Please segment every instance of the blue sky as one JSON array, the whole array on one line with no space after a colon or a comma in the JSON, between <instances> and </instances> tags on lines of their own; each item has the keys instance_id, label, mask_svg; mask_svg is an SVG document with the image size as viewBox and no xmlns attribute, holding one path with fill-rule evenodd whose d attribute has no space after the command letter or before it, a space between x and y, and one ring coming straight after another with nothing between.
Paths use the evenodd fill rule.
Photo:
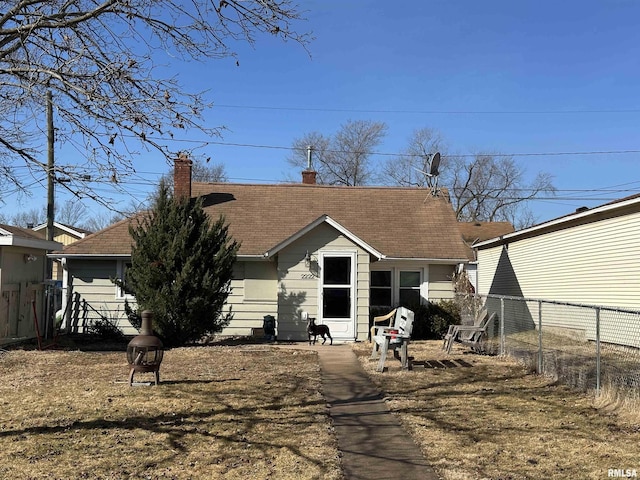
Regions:
<instances>
[{"instance_id":1,"label":"blue sky","mask_svg":"<svg viewBox=\"0 0 640 480\"><path fill-rule=\"evenodd\" d=\"M295 43L282 43L270 37L259 38L255 48L238 46L239 68L233 60L217 60L202 64L173 64L186 88L194 90L208 89L216 107L206 115L208 126L226 126L224 136L198 152L224 165L231 182L280 182L288 175L298 176L285 162L292 140L314 130L330 135L348 120L373 120L387 123L388 133L379 153L400 153L413 130L429 126L443 134L451 151L458 153L492 152L512 155L531 177L541 170L552 174L559 198L533 202L530 206L540 222L571 212L581 205L593 206L640 191L640 145L636 135L640 117L639 81L640 77L640 2L632 0L588 1L513 1L399 0L395 2L372 0L311 0L301 2L307 21L300 27L312 31L315 39L309 46L310 55ZM143 198L169 166L159 157L143 156L135 161L140 178L129 186L132 195ZM36 187L33 197L14 201L5 197L4 213L45 205L46 190ZM58 202L66 198L58 188Z\"/></svg>"}]
</instances>

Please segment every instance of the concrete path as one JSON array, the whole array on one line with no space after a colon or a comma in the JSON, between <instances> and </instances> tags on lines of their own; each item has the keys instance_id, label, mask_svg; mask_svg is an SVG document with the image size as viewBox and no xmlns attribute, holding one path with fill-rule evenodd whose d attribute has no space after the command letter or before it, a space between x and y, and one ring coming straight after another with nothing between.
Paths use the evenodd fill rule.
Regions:
<instances>
[{"instance_id":1,"label":"concrete path","mask_svg":"<svg viewBox=\"0 0 640 480\"><path fill-rule=\"evenodd\" d=\"M398 419L390 413L380 393L372 384L349 345L316 346L322 374L323 393L329 407L342 457L342 462L345 475L348 480L376 480L403 479L437 480L438 478L423 456L420 450L400 424Z\"/></svg>"}]
</instances>

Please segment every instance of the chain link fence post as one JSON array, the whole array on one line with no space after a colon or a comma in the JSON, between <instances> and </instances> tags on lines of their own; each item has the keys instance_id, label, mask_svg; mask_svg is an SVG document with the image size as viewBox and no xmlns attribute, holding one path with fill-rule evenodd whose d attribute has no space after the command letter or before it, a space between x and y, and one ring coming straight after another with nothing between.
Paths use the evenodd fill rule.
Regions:
<instances>
[{"instance_id":1,"label":"chain link fence post","mask_svg":"<svg viewBox=\"0 0 640 480\"><path fill-rule=\"evenodd\" d=\"M537 373L542 375L543 369L543 349L542 326L542 301L539 300L538 303L538 368Z\"/></svg>"},{"instance_id":2,"label":"chain link fence post","mask_svg":"<svg viewBox=\"0 0 640 480\"><path fill-rule=\"evenodd\" d=\"M601 308L597 307L595 310L596 314L596 395L600 396L601 380L601 354L600 331L600 318Z\"/></svg>"},{"instance_id":3,"label":"chain link fence post","mask_svg":"<svg viewBox=\"0 0 640 480\"><path fill-rule=\"evenodd\" d=\"M505 311L504 298L500 298L500 316L499 320L500 324L500 355L503 356L506 354L506 349L505 326Z\"/></svg>"}]
</instances>

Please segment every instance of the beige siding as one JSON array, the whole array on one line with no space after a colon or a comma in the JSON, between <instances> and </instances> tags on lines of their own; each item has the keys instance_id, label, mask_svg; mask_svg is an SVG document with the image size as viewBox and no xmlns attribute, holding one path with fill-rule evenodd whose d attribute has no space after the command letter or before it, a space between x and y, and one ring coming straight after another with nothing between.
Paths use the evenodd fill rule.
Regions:
<instances>
[{"instance_id":1,"label":"beige siding","mask_svg":"<svg viewBox=\"0 0 640 480\"><path fill-rule=\"evenodd\" d=\"M0 344L15 338L36 337L35 319L37 318L41 327L44 325L44 287L42 281L44 277L44 252L37 250L14 247L0 247ZM25 262L24 257L30 254L35 255L38 260L31 262ZM34 301L36 314L34 317Z\"/></svg>"},{"instance_id":2,"label":"beige siding","mask_svg":"<svg viewBox=\"0 0 640 480\"><path fill-rule=\"evenodd\" d=\"M429 266L429 300L434 301L442 299L450 299L454 297L452 278L455 269L455 265L435 265L433 264Z\"/></svg>"},{"instance_id":3,"label":"beige siding","mask_svg":"<svg viewBox=\"0 0 640 480\"><path fill-rule=\"evenodd\" d=\"M479 292L559 301L582 304L606 306L636 310L640 307L640 249L640 212L565 229L510 243L507 247L495 247L478 251ZM562 307L543 305L543 321L545 326L583 331L586 338L595 339L595 312L584 309L570 316ZM630 323L618 316L608 321L603 318L602 332L604 341L625 344L629 342L627 329L611 327L617 323ZM637 330L637 318L634 322Z\"/></svg>"},{"instance_id":4,"label":"beige siding","mask_svg":"<svg viewBox=\"0 0 640 480\"><path fill-rule=\"evenodd\" d=\"M227 313L230 307L233 314L232 322L220 333L226 336L244 336L251 335L253 330L262 328L265 315L277 315L277 269L275 261L248 261L246 262L237 262L234 267L233 278L231 284L231 292L227 301ZM252 287L257 289L252 293L248 289Z\"/></svg>"},{"instance_id":5,"label":"beige siding","mask_svg":"<svg viewBox=\"0 0 640 480\"><path fill-rule=\"evenodd\" d=\"M512 243L503 253L501 248L479 251L480 293L490 293L513 294L519 291L524 297L550 299L571 302L603 305L635 309L639 307L640 281L640 264L637 260L640 256L640 214L634 214L575 227ZM498 275L491 275L499 264Z\"/></svg>"},{"instance_id":6,"label":"beige siding","mask_svg":"<svg viewBox=\"0 0 640 480\"><path fill-rule=\"evenodd\" d=\"M502 250L502 246L498 246L490 249L483 249L478 251L478 268L477 272L478 278L478 293L485 294L501 291L506 291L507 285L499 283L505 281L507 275L503 272L501 273L497 271L501 256Z\"/></svg>"},{"instance_id":7,"label":"beige siding","mask_svg":"<svg viewBox=\"0 0 640 480\"><path fill-rule=\"evenodd\" d=\"M279 290L278 295L279 300L277 320L278 324L278 337L282 339L295 340L306 340L306 323L301 317L303 310L313 317L318 317L318 256L321 250L341 251L357 251L356 304L356 331L359 340L366 339L369 320L368 316L369 254L358 248L349 240L329 225L321 224L310 233L290 245L278 255ZM313 258L310 267L305 266L304 257L308 250Z\"/></svg>"},{"instance_id":8,"label":"beige siding","mask_svg":"<svg viewBox=\"0 0 640 480\"><path fill-rule=\"evenodd\" d=\"M91 261L69 260L67 266L68 271L71 276L72 292L79 295L81 300L87 301L87 320L99 319L102 314L116 324L125 334L130 335L138 333L130 324L124 312L124 298L118 298L116 287L111 280L117 278L117 261L113 260ZM71 311L72 325L82 330L83 324L83 313ZM129 299L130 303L134 303L134 299Z\"/></svg>"},{"instance_id":9,"label":"beige siding","mask_svg":"<svg viewBox=\"0 0 640 480\"><path fill-rule=\"evenodd\" d=\"M68 233L56 230L56 234L54 238L55 241L63 244L64 245L68 245L78 240L79 238L75 236L68 234Z\"/></svg>"}]
</instances>

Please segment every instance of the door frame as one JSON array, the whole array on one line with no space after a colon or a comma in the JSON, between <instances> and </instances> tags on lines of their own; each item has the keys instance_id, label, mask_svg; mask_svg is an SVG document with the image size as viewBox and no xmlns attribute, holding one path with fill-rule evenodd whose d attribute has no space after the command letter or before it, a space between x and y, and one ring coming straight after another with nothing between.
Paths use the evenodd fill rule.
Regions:
<instances>
[{"instance_id":1,"label":"door frame","mask_svg":"<svg viewBox=\"0 0 640 480\"><path fill-rule=\"evenodd\" d=\"M340 338L340 340L355 340L357 336L357 264L358 254L357 250L320 250L318 253L319 269L318 284L318 323L325 324L327 320L330 322L350 321L353 334L348 337ZM323 288L325 287L323 279L324 275L324 261L325 257L349 257L351 261L350 284L350 292L351 302L349 315L349 319L335 318L324 318L324 307Z\"/></svg>"}]
</instances>

